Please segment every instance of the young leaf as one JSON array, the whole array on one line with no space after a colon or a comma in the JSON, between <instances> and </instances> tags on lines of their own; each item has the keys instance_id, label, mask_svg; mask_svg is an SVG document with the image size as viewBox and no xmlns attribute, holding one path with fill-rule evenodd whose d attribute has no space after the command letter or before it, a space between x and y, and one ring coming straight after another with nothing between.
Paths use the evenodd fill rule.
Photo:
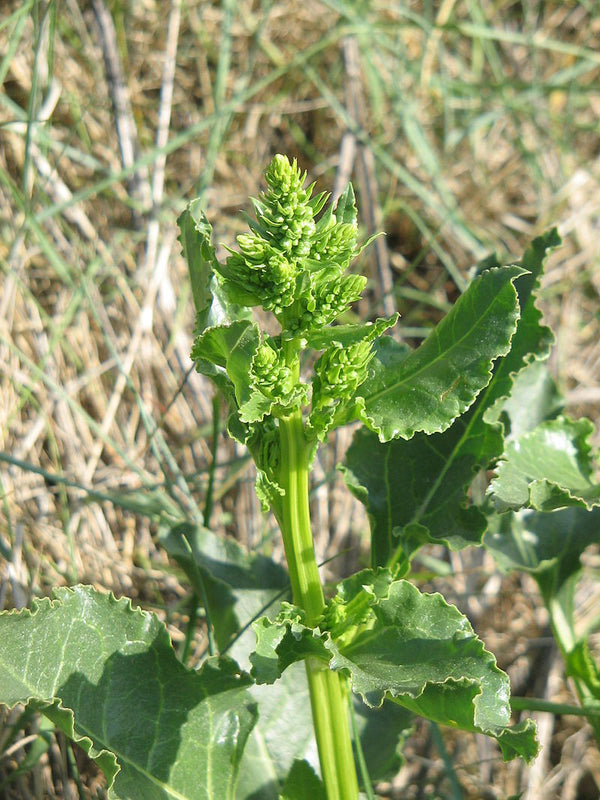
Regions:
<instances>
[{"instance_id":1,"label":"young leaf","mask_svg":"<svg viewBox=\"0 0 600 800\"><path fill-rule=\"evenodd\" d=\"M510 729L509 680L475 634L468 620L438 594L423 594L411 583L401 580L391 582L384 596L384 573L364 571L340 584L338 593L325 610L322 628L306 628L301 621L302 615L290 608L274 622L262 618L255 626L259 639L259 658L251 657L254 672L258 678L274 679L291 663L310 656L329 661L330 668L349 674L353 690L371 707L381 706L385 696L414 713L443 724L496 737L506 759L520 755L530 761L537 752L534 725L529 723Z\"/></svg>"},{"instance_id":2,"label":"young leaf","mask_svg":"<svg viewBox=\"0 0 600 800\"><path fill-rule=\"evenodd\" d=\"M106 773L112 798L148 798L153 800L233 798L241 758L248 736L256 720L256 710L246 690L251 680L230 660L208 660L199 672L187 670L175 657L166 629L155 616L131 608L130 601L100 594L90 587L56 590L54 600L35 600L31 610L0 614L0 702L11 706L17 703L35 703L64 733L85 748Z\"/></svg>"},{"instance_id":3,"label":"young leaf","mask_svg":"<svg viewBox=\"0 0 600 800\"><path fill-rule=\"evenodd\" d=\"M188 264L194 304L197 316L201 322L205 322L212 302L211 280L216 262L215 250L211 243L212 228L201 208L201 200L197 197L188 206L177 220L180 231L179 240L182 246L182 252Z\"/></svg>"},{"instance_id":4,"label":"young leaf","mask_svg":"<svg viewBox=\"0 0 600 800\"><path fill-rule=\"evenodd\" d=\"M339 197L335 210L335 215L338 222L344 223L357 224L357 211L354 191L351 183L349 183Z\"/></svg>"},{"instance_id":5,"label":"young leaf","mask_svg":"<svg viewBox=\"0 0 600 800\"><path fill-rule=\"evenodd\" d=\"M384 337L378 345L371 374L358 390L358 395L364 399L363 421L385 441L399 437L410 439L418 430L429 434L447 429L457 417L468 409L479 393L491 381L493 361L508 352L518 317L517 294L512 282L525 271L517 266L487 270L472 282L453 308L418 349L407 355Z\"/></svg>"},{"instance_id":6,"label":"young leaf","mask_svg":"<svg viewBox=\"0 0 600 800\"><path fill-rule=\"evenodd\" d=\"M201 208L201 198L195 198L178 218L180 233L179 240L182 246L182 252L188 264L192 293L196 314L195 334L201 333L205 328L216 325L226 325L237 319L251 319L250 315L227 300L225 293L221 290L214 271L218 266L214 247L211 242L212 228Z\"/></svg>"},{"instance_id":7,"label":"young leaf","mask_svg":"<svg viewBox=\"0 0 600 800\"><path fill-rule=\"evenodd\" d=\"M502 401L495 411L500 411L505 425L505 439L514 439L532 430L541 423L558 415L564 406L564 399L560 393L549 371L547 364L543 362L534 361L525 368L515 377L509 396Z\"/></svg>"},{"instance_id":8,"label":"young leaf","mask_svg":"<svg viewBox=\"0 0 600 800\"><path fill-rule=\"evenodd\" d=\"M195 339L191 355L198 371L212 378L222 389L226 389L228 395L233 395L232 399L238 406L250 397L249 375L251 363L260 341L260 336L257 325L246 320L240 320L227 325L222 325L208 328Z\"/></svg>"},{"instance_id":9,"label":"young leaf","mask_svg":"<svg viewBox=\"0 0 600 800\"><path fill-rule=\"evenodd\" d=\"M586 418L575 421L564 418L543 422L533 430L508 443L489 490L499 511L527 507L542 511L548 511L575 505L584 506L589 509L600 504L600 485L594 482L595 465L591 455L591 447L588 440L595 428Z\"/></svg>"},{"instance_id":10,"label":"young leaf","mask_svg":"<svg viewBox=\"0 0 600 800\"><path fill-rule=\"evenodd\" d=\"M254 644L254 636L248 623L258 615L265 613L271 604L288 593L289 579L284 568L262 555L250 554L233 540L217 536L207 529L187 524L182 524L162 532L161 544L185 571L198 596L202 597L204 588L209 606L210 619L214 630L217 645L221 651L230 645L232 637L237 637L235 645L228 653L243 667L249 666L248 656ZM247 631L241 631L248 624Z\"/></svg>"}]
</instances>

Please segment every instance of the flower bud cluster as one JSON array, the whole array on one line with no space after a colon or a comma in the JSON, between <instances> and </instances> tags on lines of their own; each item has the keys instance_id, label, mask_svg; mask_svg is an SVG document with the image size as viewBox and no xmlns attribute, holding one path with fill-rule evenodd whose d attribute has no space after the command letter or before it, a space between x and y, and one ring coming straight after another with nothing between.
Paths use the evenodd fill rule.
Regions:
<instances>
[{"instance_id":1,"label":"flower bud cluster","mask_svg":"<svg viewBox=\"0 0 600 800\"><path fill-rule=\"evenodd\" d=\"M310 253L311 243L315 230L315 213L314 203L311 199L313 186L303 187L306 174L301 172L295 159L291 164L285 156L277 154L272 160L264 176L269 187L268 191L262 194L259 200L254 202L259 228L273 247L288 254L293 258L304 258ZM319 201L323 198L315 198Z\"/></svg>"},{"instance_id":2,"label":"flower bud cluster","mask_svg":"<svg viewBox=\"0 0 600 800\"><path fill-rule=\"evenodd\" d=\"M343 275L357 251L357 226L346 201L344 219L337 219L331 206L315 221L327 199L325 193L312 197L313 186L303 187L306 174L301 172L295 160L291 162L284 155L275 155L265 174L268 189L253 201L257 222L250 222L251 232L237 237L238 251L231 250L225 263L217 267L231 300L240 305L259 305L275 314L283 329L296 335L333 322L359 298L366 282L364 277Z\"/></svg>"},{"instance_id":3,"label":"flower bud cluster","mask_svg":"<svg viewBox=\"0 0 600 800\"><path fill-rule=\"evenodd\" d=\"M244 234L237 237L240 252L232 251L226 262L224 273L233 295L242 304L260 305L279 316L294 300L297 275L296 264L257 234Z\"/></svg>"},{"instance_id":4,"label":"flower bud cluster","mask_svg":"<svg viewBox=\"0 0 600 800\"><path fill-rule=\"evenodd\" d=\"M266 343L262 343L258 347L252 361L250 379L253 386L270 399L279 399L291 394L296 386L291 370L287 367L280 351L276 351L273 347Z\"/></svg>"},{"instance_id":5,"label":"flower bud cluster","mask_svg":"<svg viewBox=\"0 0 600 800\"><path fill-rule=\"evenodd\" d=\"M335 273L329 274L325 270L319 273L312 273L309 278L311 287L309 291L302 293L298 305L300 310L297 317L296 326L297 330L304 331L328 325L349 309L351 305L359 300L367 282L366 277L357 275L342 276Z\"/></svg>"},{"instance_id":6,"label":"flower bud cluster","mask_svg":"<svg viewBox=\"0 0 600 800\"><path fill-rule=\"evenodd\" d=\"M313 394L313 408L325 407L339 400L349 400L354 398L357 388L367 379L367 368L373 356L372 343L368 338L343 347L339 342L335 342L324 352L315 365L315 379Z\"/></svg>"},{"instance_id":7,"label":"flower bud cluster","mask_svg":"<svg viewBox=\"0 0 600 800\"><path fill-rule=\"evenodd\" d=\"M311 258L320 261L337 265L343 273L348 267L352 259L356 255L358 230L356 223L344 223L331 221L331 224L327 227L322 235L315 239L311 253Z\"/></svg>"}]
</instances>

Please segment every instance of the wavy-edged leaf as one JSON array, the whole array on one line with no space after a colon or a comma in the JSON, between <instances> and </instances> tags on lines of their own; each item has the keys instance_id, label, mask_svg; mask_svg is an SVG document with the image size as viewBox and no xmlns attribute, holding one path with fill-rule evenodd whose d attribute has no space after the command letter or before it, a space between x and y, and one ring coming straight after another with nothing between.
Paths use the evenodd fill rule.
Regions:
<instances>
[{"instance_id":1,"label":"wavy-edged leaf","mask_svg":"<svg viewBox=\"0 0 600 800\"><path fill-rule=\"evenodd\" d=\"M418 432L412 439L379 443L374 434L359 431L347 453L342 471L349 488L366 505L372 527L372 566L404 562L427 542L442 542L455 549L480 542L486 526L485 516L473 502L471 484L477 472L487 468L505 449L500 414L509 415L512 432L556 412L560 401L545 366L535 359L544 356L552 339L551 331L539 324L540 314L534 304L534 294L548 249L560 243L555 230L536 239L521 261L533 274L521 274L515 282L521 312L508 354L496 361L490 383L482 390L469 410L444 431L430 436ZM497 264L491 260L488 268Z\"/></svg>"},{"instance_id":2,"label":"wavy-edged leaf","mask_svg":"<svg viewBox=\"0 0 600 800\"><path fill-rule=\"evenodd\" d=\"M516 514L509 513L496 517L495 522L484 537L484 544L502 569L528 572L537 580L545 600L557 596L565 583L581 569L580 556L589 545L600 542L600 507L589 511L582 507L571 507L550 513L523 511Z\"/></svg>"},{"instance_id":3,"label":"wavy-edged leaf","mask_svg":"<svg viewBox=\"0 0 600 800\"><path fill-rule=\"evenodd\" d=\"M474 280L452 309L418 348L408 355L390 341L382 339L373 363L372 373L357 391L364 400L363 421L385 441L399 437L409 440L418 430L429 434L447 429L457 417L468 409L479 393L491 381L493 361L508 352L518 319L518 301L513 281L525 272L519 266L489 269Z\"/></svg>"},{"instance_id":4,"label":"wavy-edged leaf","mask_svg":"<svg viewBox=\"0 0 600 800\"><path fill-rule=\"evenodd\" d=\"M532 430L508 442L489 491L499 511L527 507L542 511L548 511L573 505L584 506L589 509L600 504L600 485L594 481L597 465L592 457L589 437L594 431L594 425L586 418L574 421L563 417L542 423Z\"/></svg>"},{"instance_id":5,"label":"wavy-edged leaf","mask_svg":"<svg viewBox=\"0 0 600 800\"><path fill-rule=\"evenodd\" d=\"M517 290L520 313L517 330L511 343L510 352L496 364L491 390L487 398L486 422L492 423L497 421L502 404L501 399L511 394L514 377L528 364L546 359L554 342L554 335L548 327L541 324L542 314L535 304L536 296L545 262L549 252L561 244L561 238L555 228L534 239L518 264L528 271L516 280L515 285Z\"/></svg>"},{"instance_id":6,"label":"wavy-edged leaf","mask_svg":"<svg viewBox=\"0 0 600 800\"><path fill-rule=\"evenodd\" d=\"M252 681L230 660L209 660L199 672L187 670L175 656L165 626L153 615L131 608L130 601L100 594L90 587L58 588L54 599L34 601L31 610L0 614L0 701L8 705L33 702L69 736L83 746L107 774L110 797L131 800L196 800L234 797L238 770L246 741L256 719L256 711L246 689Z\"/></svg>"},{"instance_id":7,"label":"wavy-edged leaf","mask_svg":"<svg viewBox=\"0 0 600 800\"><path fill-rule=\"evenodd\" d=\"M362 571L360 581L341 582L339 595L330 604L324 615L325 630L306 628L301 621L302 615L290 609L273 623L263 619L255 628L261 640L260 663L253 661L253 672L261 672L272 679L289 664L308 656L329 660L330 668L343 671L349 675L353 690L371 707L380 706L386 697L413 712L442 724L496 737L506 759L519 755L530 761L536 754L535 726L530 723L510 728L509 678L499 669L493 656L476 636L467 618L437 594L423 594L412 584L403 580L392 581L385 596L381 596L382 572ZM344 608L348 610L347 627L344 631Z\"/></svg>"},{"instance_id":8,"label":"wavy-edged leaf","mask_svg":"<svg viewBox=\"0 0 600 800\"><path fill-rule=\"evenodd\" d=\"M442 724L465 730L479 731L497 738L506 759L520 755L530 761L537 753L534 726L530 725L510 729L509 680L475 634L468 620L438 594L422 594L411 582L395 581L390 586L389 594L372 606L373 617L355 637L338 647L336 641L327 643L333 655L330 664L331 668L349 672L353 690L360 694L369 706L379 706L386 695L413 712Z\"/></svg>"},{"instance_id":9,"label":"wavy-edged leaf","mask_svg":"<svg viewBox=\"0 0 600 800\"><path fill-rule=\"evenodd\" d=\"M428 436L418 433L410 440L395 440L382 444L375 434L365 429L356 432L341 469L346 483L355 496L365 505L371 526L371 562L373 567L402 563L427 542L445 543L453 549L480 544L486 525L486 518L478 507L470 504L467 498L467 490L475 473L491 456L501 453L503 441L500 430L482 423L475 410L470 410L443 433Z\"/></svg>"},{"instance_id":10,"label":"wavy-edged leaf","mask_svg":"<svg viewBox=\"0 0 600 800\"><path fill-rule=\"evenodd\" d=\"M251 666L248 659L255 640L249 623L259 615L265 614L271 605L288 594L289 578L284 568L265 556L248 552L232 539L216 535L207 529L189 524L180 524L161 534L161 543L168 553L181 565L199 597L206 595L218 650L228 649L230 655L244 668ZM234 636L235 644L230 646Z\"/></svg>"}]
</instances>

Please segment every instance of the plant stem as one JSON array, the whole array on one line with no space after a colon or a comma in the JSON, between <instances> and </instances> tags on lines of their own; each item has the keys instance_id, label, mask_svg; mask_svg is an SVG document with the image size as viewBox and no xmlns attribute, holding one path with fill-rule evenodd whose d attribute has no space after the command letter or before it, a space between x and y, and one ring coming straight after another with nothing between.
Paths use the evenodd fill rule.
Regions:
<instances>
[{"instance_id":1,"label":"plant stem","mask_svg":"<svg viewBox=\"0 0 600 800\"><path fill-rule=\"evenodd\" d=\"M280 482L285 492L279 521L281 529L295 603L306 612L306 625L315 626L324 609L324 597L314 552L308 496L308 458L301 411L299 410L279 420L281 449ZM349 729L346 680L341 674L332 671L319 658L309 658L305 661L316 738L322 773L328 800L357 800L358 786Z\"/></svg>"},{"instance_id":2,"label":"plant stem","mask_svg":"<svg viewBox=\"0 0 600 800\"><path fill-rule=\"evenodd\" d=\"M554 637L558 645L566 665L569 665L571 655L577 644L577 640L574 629L573 621L565 610L563 596L563 603L554 595L545 600L550 616L550 622ZM583 708L597 704L596 692L581 676L571 675L580 702ZM593 730L596 740L600 745L600 721L595 715L590 715L586 717ZM574 582L569 589L574 592Z\"/></svg>"}]
</instances>

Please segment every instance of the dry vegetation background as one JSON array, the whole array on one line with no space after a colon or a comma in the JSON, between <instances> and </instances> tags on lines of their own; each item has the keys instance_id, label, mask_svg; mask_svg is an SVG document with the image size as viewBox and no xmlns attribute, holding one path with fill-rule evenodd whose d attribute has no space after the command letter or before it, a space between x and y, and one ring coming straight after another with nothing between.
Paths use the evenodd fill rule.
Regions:
<instances>
[{"instance_id":1,"label":"dry vegetation background","mask_svg":"<svg viewBox=\"0 0 600 800\"><path fill-rule=\"evenodd\" d=\"M183 648L190 612L190 589L156 543L156 531L171 512L202 520L214 445L217 453L211 528L279 557L280 549L271 521L259 513L246 454L214 433L224 416L205 381L190 371L192 304L175 221L188 199L201 194L218 240L230 243L243 224L238 213L259 190L262 170L275 151L295 156L321 189L339 188L350 176L356 185L364 232L386 231L361 266L371 278L364 315L399 309L406 337L416 344L465 286L470 268L491 249L507 260L519 256L530 238L556 223L565 241L548 265L543 294L544 310L558 337L551 364L572 415L600 416L600 247L600 10L597 2L487 1L292 0L2 0L0 15L0 608L20 607L58 585L85 582L128 597L164 618L177 649ZM596 800L600 790L600 759L587 726L576 718L539 714L543 754L533 766L502 765L495 747L472 736L446 737L444 751L427 726L419 726L407 749L412 760L379 796L411 798L507 798L520 792L528 800ZM456 577L449 589L515 683L515 691L574 703L528 581L494 575L486 559L466 554L451 556ZM103 797L102 777L78 752L17 711L0 715L0 796L11 798ZM335 480L333 468L347 442L339 438L318 463L315 501L320 559L348 551L329 565L329 580L359 560L366 521ZM581 614L593 615L599 563L591 555ZM201 623L190 646L196 662L207 645Z\"/></svg>"}]
</instances>

